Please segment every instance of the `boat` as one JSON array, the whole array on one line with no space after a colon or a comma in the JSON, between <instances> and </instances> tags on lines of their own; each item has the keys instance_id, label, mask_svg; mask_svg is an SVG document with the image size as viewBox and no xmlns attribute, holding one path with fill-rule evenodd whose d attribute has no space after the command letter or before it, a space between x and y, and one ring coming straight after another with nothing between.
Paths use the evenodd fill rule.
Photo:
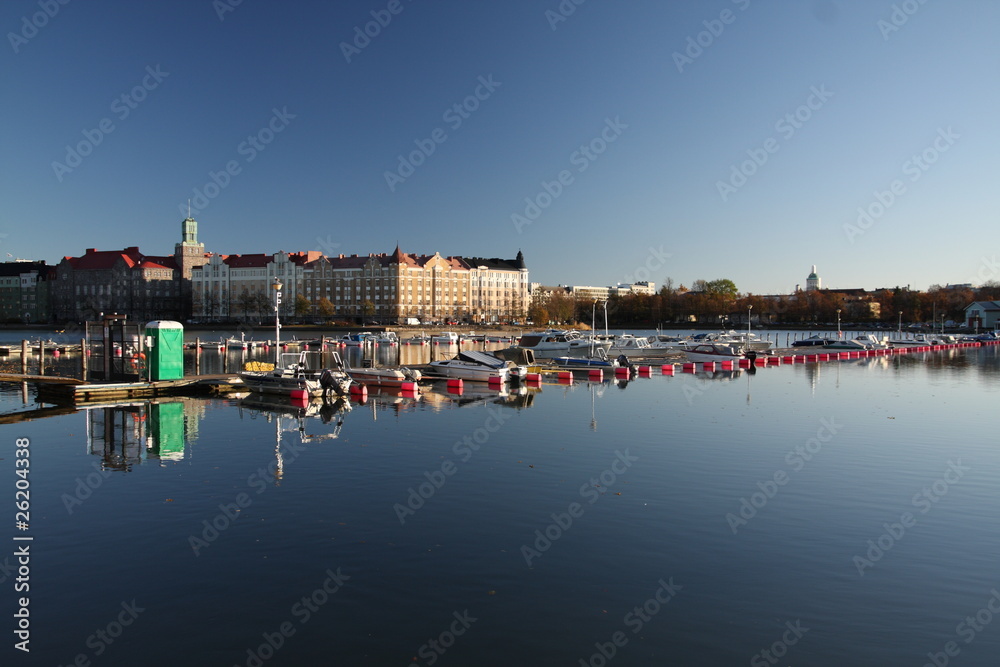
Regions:
<instances>
[{"instance_id":1,"label":"boat","mask_svg":"<svg viewBox=\"0 0 1000 667\"><path fill-rule=\"evenodd\" d=\"M861 334L852 339L847 339L837 340L831 339L828 343L824 345L824 349L845 350L851 351L858 350L863 350L886 349L891 346L887 343L880 341L870 334Z\"/></svg>"},{"instance_id":2,"label":"boat","mask_svg":"<svg viewBox=\"0 0 1000 667\"><path fill-rule=\"evenodd\" d=\"M430 340L429 336L423 335L417 335L404 339L402 342L403 345L425 345L429 344Z\"/></svg>"},{"instance_id":3,"label":"boat","mask_svg":"<svg viewBox=\"0 0 1000 667\"><path fill-rule=\"evenodd\" d=\"M376 345L385 345L392 346L400 344L397 334L392 331L385 331L372 337Z\"/></svg>"},{"instance_id":4,"label":"boat","mask_svg":"<svg viewBox=\"0 0 1000 667\"><path fill-rule=\"evenodd\" d=\"M523 334L518 341L518 346L531 349L536 353L540 352L563 351L571 349L585 349L591 347L592 341L575 330L565 330L549 329L542 332Z\"/></svg>"},{"instance_id":5,"label":"boat","mask_svg":"<svg viewBox=\"0 0 1000 667\"><path fill-rule=\"evenodd\" d=\"M405 386L410 386L415 389L416 384L422 376L419 370L403 366L397 367L369 367L357 368L345 367L345 371L353 380L370 387L380 387L401 388Z\"/></svg>"},{"instance_id":6,"label":"boat","mask_svg":"<svg viewBox=\"0 0 1000 667\"><path fill-rule=\"evenodd\" d=\"M616 355L623 354L628 356L643 357L662 357L677 351L677 348L659 347L653 347L647 338L643 337L638 337L631 334L623 334L616 337L610 346L607 350L608 355Z\"/></svg>"},{"instance_id":7,"label":"boat","mask_svg":"<svg viewBox=\"0 0 1000 667\"><path fill-rule=\"evenodd\" d=\"M485 382L494 381L506 382L522 379L527 375L527 367L517 365L510 361L499 359L484 352L472 351L461 352L453 359L434 361L429 364L430 370L435 374L443 377Z\"/></svg>"},{"instance_id":8,"label":"boat","mask_svg":"<svg viewBox=\"0 0 1000 667\"><path fill-rule=\"evenodd\" d=\"M306 361L307 351L296 353L286 353L281 355L284 365L279 366L269 363L257 361L248 362L239 376L251 392L291 396L293 392L302 392L307 396L323 396L331 393L341 396L348 395L353 380L343 369L343 364L336 352L332 353L335 361L334 368L310 370Z\"/></svg>"},{"instance_id":9,"label":"boat","mask_svg":"<svg viewBox=\"0 0 1000 667\"><path fill-rule=\"evenodd\" d=\"M710 362L737 361L744 358L755 359L757 355L756 351L749 351L740 343L705 342L694 345L685 351L688 360L695 362Z\"/></svg>"},{"instance_id":10,"label":"boat","mask_svg":"<svg viewBox=\"0 0 1000 667\"><path fill-rule=\"evenodd\" d=\"M591 368L608 369L612 369L620 367L630 367L631 365L624 354L620 355L615 359L609 358L607 353L603 347L595 347L592 352L585 356L578 356L570 355L552 358L552 361L559 366L572 369L577 368L587 369Z\"/></svg>"},{"instance_id":11,"label":"boat","mask_svg":"<svg viewBox=\"0 0 1000 667\"><path fill-rule=\"evenodd\" d=\"M430 341L435 344L458 345L459 343L459 337L457 333L448 331L446 331L431 336Z\"/></svg>"},{"instance_id":12,"label":"boat","mask_svg":"<svg viewBox=\"0 0 1000 667\"><path fill-rule=\"evenodd\" d=\"M338 341L339 344L347 346L362 346L369 343L374 340L374 336L371 332L365 331L361 331L363 332L344 334Z\"/></svg>"},{"instance_id":13,"label":"boat","mask_svg":"<svg viewBox=\"0 0 1000 667\"><path fill-rule=\"evenodd\" d=\"M822 346L835 340L831 338L822 336L815 334L807 338L791 342L792 347L799 347Z\"/></svg>"},{"instance_id":14,"label":"boat","mask_svg":"<svg viewBox=\"0 0 1000 667\"><path fill-rule=\"evenodd\" d=\"M658 333L647 337L651 349L664 349L680 352L688 348L692 341L688 338L682 338Z\"/></svg>"}]
</instances>

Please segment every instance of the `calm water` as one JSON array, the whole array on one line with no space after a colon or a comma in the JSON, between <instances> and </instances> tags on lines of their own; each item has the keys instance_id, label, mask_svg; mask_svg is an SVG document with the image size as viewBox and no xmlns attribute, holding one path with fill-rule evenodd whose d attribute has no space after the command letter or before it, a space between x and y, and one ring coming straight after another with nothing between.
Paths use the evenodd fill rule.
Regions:
<instances>
[{"instance_id":1,"label":"calm water","mask_svg":"<svg viewBox=\"0 0 1000 667\"><path fill-rule=\"evenodd\" d=\"M625 383L555 385L499 396L480 388L457 397L437 388L413 398L373 395L366 404L332 405L297 420L295 411L236 400L191 400L101 408L1 427L0 450L8 542L0 566L13 565L14 535L30 534L30 656L14 650L15 575L2 569L3 664L68 665L81 658L97 665L868 665L944 664L993 666L1000 651L1000 574L1000 464L991 417L1000 393L1000 358L995 347L724 373L641 378ZM25 534L14 528L15 438L30 438L31 526ZM19 388L2 393L4 411L24 409Z\"/></svg>"}]
</instances>

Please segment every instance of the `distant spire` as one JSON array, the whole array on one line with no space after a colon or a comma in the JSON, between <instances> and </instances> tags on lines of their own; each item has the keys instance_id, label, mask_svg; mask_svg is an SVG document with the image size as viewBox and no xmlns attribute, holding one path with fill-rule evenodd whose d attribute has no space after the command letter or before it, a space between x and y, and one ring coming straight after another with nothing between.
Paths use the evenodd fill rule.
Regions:
<instances>
[{"instance_id":1,"label":"distant spire","mask_svg":"<svg viewBox=\"0 0 1000 667\"><path fill-rule=\"evenodd\" d=\"M191 201L189 197L188 202L188 216L187 216L190 220L191 216Z\"/></svg>"}]
</instances>

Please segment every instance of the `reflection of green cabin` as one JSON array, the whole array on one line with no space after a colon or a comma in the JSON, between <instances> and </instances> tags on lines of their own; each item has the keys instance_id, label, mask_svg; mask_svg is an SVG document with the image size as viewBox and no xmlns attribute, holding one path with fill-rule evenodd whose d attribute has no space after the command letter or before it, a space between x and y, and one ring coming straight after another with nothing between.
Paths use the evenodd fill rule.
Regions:
<instances>
[{"instance_id":1,"label":"reflection of green cabin","mask_svg":"<svg viewBox=\"0 0 1000 667\"><path fill-rule=\"evenodd\" d=\"M184 332L182 323L172 321L160 320L146 323L146 333L148 346L147 355L147 363L150 381L183 379L184 375Z\"/></svg>"},{"instance_id":2,"label":"reflection of green cabin","mask_svg":"<svg viewBox=\"0 0 1000 667\"><path fill-rule=\"evenodd\" d=\"M180 402L170 402L166 403L153 403L149 405L150 454L161 459L170 460L179 460L183 458L185 442L184 419L184 404Z\"/></svg>"}]
</instances>

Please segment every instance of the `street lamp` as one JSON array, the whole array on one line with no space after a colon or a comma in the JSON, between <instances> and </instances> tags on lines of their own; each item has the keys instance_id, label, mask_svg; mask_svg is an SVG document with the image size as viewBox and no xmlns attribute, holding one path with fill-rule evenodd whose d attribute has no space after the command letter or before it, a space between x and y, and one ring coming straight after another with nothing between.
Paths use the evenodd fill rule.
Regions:
<instances>
[{"instance_id":1,"label":"street lamp","mask_svg":"<svg viewBox=\"0 0 1000 667\"><path fill-rule=\"evenodd\" d=\"M836 311L837 315L837 323L838 339L842 337L841 326L840 313L841 315L841 309L837 309Z\"/></svg>"},{"instance_id":2,"label":"street lamp","mask_svg":"<svg viewBox=\"0 0 1000 667\"><path fill-rule=\"evenodd\" d=\"M751 334L751 313L753 306L751 303L748 307L748 311L747 332L748 330L747 339L747 344L749 345Z\"/></svg>"},{"instance_id":3,"label":"street lamp","mask_svg":"<svg viewBox=\"0 0 1000 667\"><path fill-rule=\"evenodd\" d=\"M275 292L274 310L275 312L275 330L276 334L275 343L275 361L276 367L280 362L280 333L279 310L281 302L281 291L283 286L279 278L275 277L272 286Z\"/></svg>"},{"instance_id":4,"label":"street lamp","mask_svg":"<svg viewBox=\"0 0 1000 667\"><path fill-rule=\"evenodd\" d=\"M899 313L899 320L898 331L900 338L901 336L901 324L903 312L901 310Z\"/></svg>"}]
</instances>

